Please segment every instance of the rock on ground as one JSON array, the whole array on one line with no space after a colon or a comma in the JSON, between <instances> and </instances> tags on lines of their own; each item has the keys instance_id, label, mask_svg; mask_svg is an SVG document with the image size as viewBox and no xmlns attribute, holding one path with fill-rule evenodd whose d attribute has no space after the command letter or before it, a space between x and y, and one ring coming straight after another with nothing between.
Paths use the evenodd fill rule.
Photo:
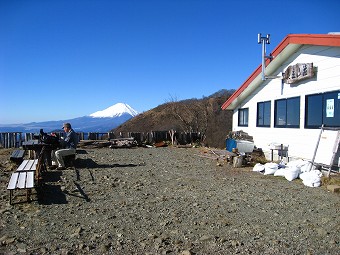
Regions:
<instances>
[{"instance_id":1,"label":"rock on ground","mask_svg":"<svg viewBox=\"0 0 340 255\"><path fill-rule=\"evenodd\" d=\"M59 171L48 171L44 177L45 182L38 192L34 192L32 202L9 205L6 187L11 172L8 168L7 156L1 158L1 166L0 254L180 254L184 255L201 254L339 254L339 194L329 192L323 188L311 188L304 186L300 179L289 182L280 177L266 176L253 172L251 168L234 168L227 164L216 164L216 160L198 156L202 155L202 149L164 147L160 148L111 149L110 148L86 149L77 155L76 168ZM24 198L18 190L15 198L17 202Z\"/></svg>"}]
</instances>

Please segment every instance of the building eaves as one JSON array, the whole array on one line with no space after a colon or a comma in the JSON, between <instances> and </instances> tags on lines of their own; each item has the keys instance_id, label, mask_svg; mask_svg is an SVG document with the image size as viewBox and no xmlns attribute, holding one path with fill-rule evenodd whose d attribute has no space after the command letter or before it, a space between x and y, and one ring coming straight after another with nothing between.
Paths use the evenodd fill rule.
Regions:
<instances>
[{"instance_id":1,"label":"building eaves","mask_svg":"<svg viewBox=\"0 0 340 255\"><path fill-rule=\"evenodd\" d=\"M266 69L273 69L281 64L299 48L305 45L331 46L336 47L340 47L340 35L336 34L289 34L284 38L282 42L278 44L276 48L272 52L273 59L271 62L268 58L266 61ZM229 98L221 107L224 110L232 110L236 108L243 100L263 82L261 76L262 67L260 64L249 77L245 81Z\"/></svg>"}]
</instances>

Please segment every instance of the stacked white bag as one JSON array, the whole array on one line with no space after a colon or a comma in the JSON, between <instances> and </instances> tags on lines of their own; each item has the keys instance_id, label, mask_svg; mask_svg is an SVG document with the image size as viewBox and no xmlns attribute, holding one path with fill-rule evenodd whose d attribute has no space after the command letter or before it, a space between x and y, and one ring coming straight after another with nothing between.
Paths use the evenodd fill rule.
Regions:
<instances>
[{"instance_id":1,"label":"stacked white bag","mask_svg":"<svg viewBox=\"0 0 340 255\"><path fill-rule=\"evenodd\" d=\"M314 168L311 162L302 160L303 159L299 159L299 160L289 162L287 165L288 169L290 169L290 172L286 172L285 177L287 180L291 180L296 178L299 177L302 181L305 186L312 187L317 187L321 186L321 179L322 175L321 171L312 169Z\"/></svg>"},{"instance_id":2,"label":"stacked white bag","mask_svg":"<svg viewBox=\"0 0 340 255\"><path fill-rule=\"evenodd\" d=\"M286 168L285 167L284 177L289 181L291 181L299 177L301 171L300 167L296 166L290 166Z\"/></svg>"},{"instance_id":3,"label":"stacked white bag","mask_svg":"<svg viewBox=\"0 0 340 255\"><path fill-rule=\"evenodd\" d=\"M314 170L312 165L310 162L301 159L292 161L285 165L281 162L280 164L273 163L269 163L263 164L258 163L254 166L253 171L264 173L264 175L269 175L273 174L275 176L280 176L285 177L288 181L292 181L298 177L302 180L304 185L310 187L318 187L321 185L321 181L322 173L318 170Z\"/></svg>"},{"instance_id":4,"label":"stacked white bag","mask_svg":"<svg viewBox=\"0 0 340 255\"><path fill-rule=\"evenodd\" d=\"M279 168L274 174L274 176L278 176L285 177L285 170L286 172L285 168Z\"/></svg>"},{"instance_id":5,"label":"stacked white bag","mask_svg":"<svg viewBox=\"0 0 340 255\"><path fill-rule=\"evenodd\" d=\"M321 186L321 179L322 175L321 171L317 170L312 170L309 172L305 172L300 174L300 179L302 179L304 185L310 187L317 187Z\"/></svg>"},{"instance_id":6,"label":"stacked white bag","mask_svg":"<svg viewBox=\"0 0 340 255\"><path fill-rule=\"evenodd\" d=\"M263 166L265 167L264 175L270 175L275 173L278 169L278 164L274 163L267 163Z\"/></svg>"},{"instance_id":7,"label":"stacked white bag","mask_svg":"<svg viewBox=\"0 0 340 255\"><path fill-rule=\"evenodd\" d=\"M263 172L265 169L264 165L260 163L258 163L253 167L253 171L258 172Z\"/></svg>"}]
</instances>

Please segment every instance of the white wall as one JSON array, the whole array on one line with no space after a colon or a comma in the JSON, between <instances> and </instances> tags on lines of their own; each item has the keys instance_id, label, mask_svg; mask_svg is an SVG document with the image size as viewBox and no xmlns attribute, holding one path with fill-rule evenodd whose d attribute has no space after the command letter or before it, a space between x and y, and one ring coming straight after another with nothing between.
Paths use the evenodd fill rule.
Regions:
<instances>
[{"instance_id":1,"label":"white wall","mask_svg":"<svg viewBox=\"0 0 340 255\"><path fill-rule=\"evenodd\" d=\"M317 74L314 78L301 81L296 84L282 84L280 79L269 79L263 82L260 87L256 90L234 110L233 119L233 131L242 130L254 137L255 146L263 149L268 159L270 159L269 154L270 151L268 145L273 142L287 144L289 145L289 156L300 158L308 159L312 158L320 131L319 129L304 129L305 109L305 95L318 93L328 91L340 90L340 47L304 46L298 52L294 54L275 71L275 73L269 75L280 75L288 66L300 63L313 63L314 67L317 67ZM274 128L274 100L295 97L300 95L300 128ZM257 107L258 102L268 101L271 100L271 124L270 128L262 127L256 127ZM249 108L249 114L248 127L238 127L238 109L240 108Z\"/></svg>"}]
</instances>

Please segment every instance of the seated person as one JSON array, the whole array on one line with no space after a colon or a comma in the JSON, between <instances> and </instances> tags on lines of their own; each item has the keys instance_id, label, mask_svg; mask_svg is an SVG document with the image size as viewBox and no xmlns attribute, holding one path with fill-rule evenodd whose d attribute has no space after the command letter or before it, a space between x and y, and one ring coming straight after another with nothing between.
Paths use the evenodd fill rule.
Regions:
<instances>
[{"instance_id":1,"label":"seated person","mask_svg":"<svg viewBox=\"0 0 340 255\"><path fill-rule=\"evenodd\" d=\"M78 137L76 132L71 128L71 124L69 123L63 123L63 128L66 134L66 138L61 140L60 141L61 149L52 152L52 161L53 161L59 165L53 165L49 169L53 169L57 168L59 170L64 170L65 168L65 163L63 157L71 155L75 155L78 141Z\"/></svg>"}]
</instances>

